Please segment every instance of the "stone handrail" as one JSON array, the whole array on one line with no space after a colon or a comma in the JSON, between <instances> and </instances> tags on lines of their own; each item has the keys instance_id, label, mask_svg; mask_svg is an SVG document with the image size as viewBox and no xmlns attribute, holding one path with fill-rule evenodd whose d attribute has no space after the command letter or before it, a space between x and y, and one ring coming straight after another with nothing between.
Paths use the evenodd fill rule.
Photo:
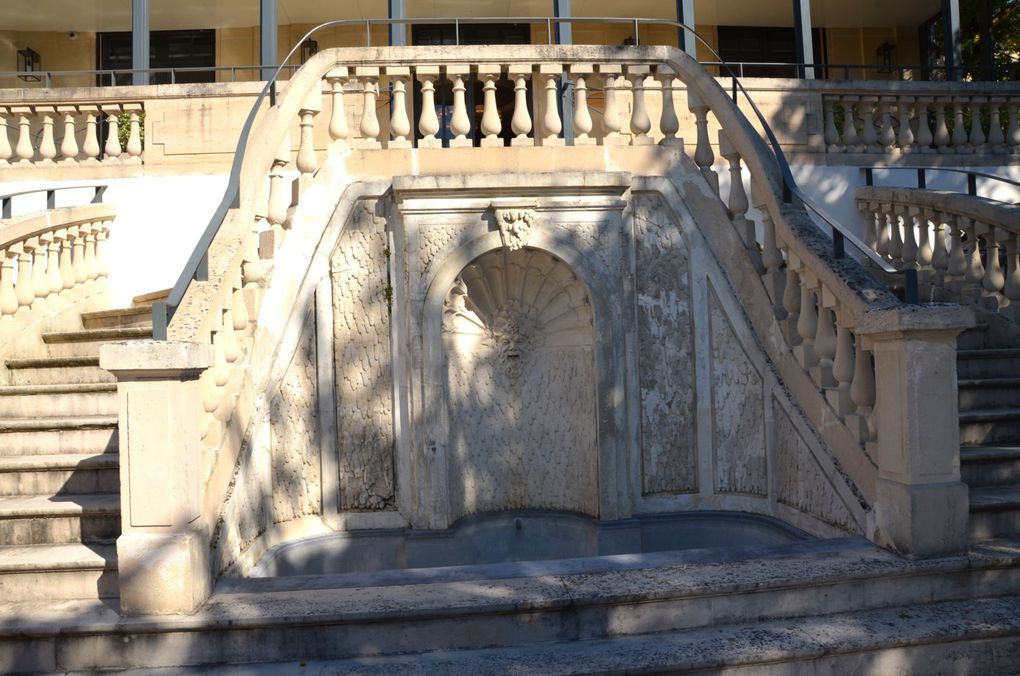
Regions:
<instances>
[{"instance_id":1,"label":"stone handrail","mask_svg":"<svg viewBox=\"0 0 1020 676\"><path fill-rule=\"evenodd\" d=\"M839 91L822 90L822 103L825 147L828 153L915 154L1020 156L1020 124L1018 117L1020 98L1015 89L1004 83L948 83L901 82L881 93L870 87L841 87Z\"/></svg>"},{"instance_id":2,"label":"stone handrail","mask_svg":"<svg viewBox=\"0 0 1020 676\"><path fill-rule=\"evenodd\" d=\"M44 304L52 304L60 295L107 276L108 271L103 252L116 211L110 204L90 204L61 208L0 220L0 319L38 311Z\"/></svg>"},{"instance_id":3,"label":"stone handrail","mask_svg":"<svg viewBox=\"0 0 1020 676\"><path fill-rule=\"evenodd\" d=\"M44 167L56 164L72 166L92 166L116 164L141 164L143 160L143 145L141 135L141 122L144 116L143 104L139 102L115 102L103 100L94 102L80 101L63 104L32 103L0 105L0 171L9 167ZM129 133L126 147L121 146L118 132L119 115L129 114ZM105 141L101 148L99 125L104 117L108 125Z\"/></svg>"},{"instance_id":4,"label":"stone handrail","mask_svg":"<svg viewBox=\"0 0 1020 676\"><path fill-rule=\"evenodd\" d=\"M888 187L863 187L856 190L855 197L858 208L864 215L866 241L872 249L898 266L933 271L940 286L956 282L957 296L976 302L983 297L991 297L995 311L1020 300L1020 261L1017 256L1020 239L1020 207L980 197L949 192Z\"/></svg>"},{"instance_id":5,"label":"stone handrail","mask_svg":"<svg viewBox=\"0 0 1020 676\"><path fill-rule=\"evenodd\" d=\"M797 368L799 381L814 383L795 397L827 400L829 412L818 423L845 426L876 471L860 491L876 509L875 539L917 556L959 547L963 532L955 521L921 532L912 511L907 517L898 508L917 486L938 485L925 496L952 505L962 500L954 444L930 444L912 429L903 431L905 412L914 408L924 391L947 391L953 387L938 368L904 387L899 370L877 361L938 358L966 322L949 310L905 306L851 258L835 258L831 242L817 230L801 205L782 202L783 157L772 153L720 85L685 53L666 47L488 46L481 64L475 47L326 49L310 59L295 75L251 135L241 164L237 205L209 233L209 247L198 253L199 267L185 277L180 300L165 333L171 343L150 343L154 364L147 370L130 351L111 348L101 362L123 380L166 380L171 390L192 381L201 405L192 424L181 425L168 452L182 455L176 475L183 484L200 486L199 495L173 493L181 508L155 522L186 562L208 555L208 538L231 481L231 473L271 366L285 317L260 313L263 294L273 294L272 308L294 307L296 286L307 274L322 228L366 190L378 197L386 188L363 181L349 168L379 153L453 153L440 147L432 91L441 76L453 84L452 147L466 153L505 152L499 134L507 122L513 134L506 152L523 153L531 146L566 146L557 104L563 74L574 81L574 146L603 145L608 166L622 145L672 145L682 148L672 93L683 83L697 132L690 159L680 163L698 173L698 189L715 201L721 196L708 129L710 113L723 131L719 149L735 179L746 165L764 239L756 241L743 180L734 180L725 201L749 261L756 266L772 302L775 320L761 340L781 333L783 368ZM476 151L465 103L466 81L476 76L484 83L479 147ZM137 602L122 588L121 605L133 612L176 612L193 608L193 598L151 603L145 591ZM509 121L499 119L492 93L495 79L505 75L515 84L515 106ZM601 130L596 131L584 100L588 79L600 78L606 94ZM329 101L331 142L324 162L316 150L313 124ZM655 96L664 98L656 136L647 112L648 82L653 77L663 84ZM621 134L624 122L612 93L626 78L632 98L628 137ZM411 81L422 82L423 111L418 121L409 119L407 101ZM377 115L379 91L393 90L389 134L384 135ZM344 111L349 93L362 98L361 118L352 122ZM909 354L914 345L936 339L938 347L919 356ZM140 527L130 546L150 547L150 532ZM954 414L946 414L935 427L955 426ZM535 93L533 112L526 107L529 90ZM283 273L278 284L268 284L274 273ZM422 134L416 142L412 121ZM132 453L130 437L121 444Z\"/></svg>"}]
</instances>

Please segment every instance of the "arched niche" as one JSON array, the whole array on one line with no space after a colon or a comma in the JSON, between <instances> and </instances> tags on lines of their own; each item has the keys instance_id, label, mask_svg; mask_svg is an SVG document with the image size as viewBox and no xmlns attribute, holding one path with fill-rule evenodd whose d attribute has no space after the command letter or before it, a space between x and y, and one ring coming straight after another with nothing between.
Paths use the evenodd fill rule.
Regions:
<instances>
[{"instance_id":1,"label":"arched niche","mask_svg":"<svg viewBox=\"0 0 1020 676\"><path fill-rule=\"evenodd\" d=\"M594 315L588 289L565 261L541 249L501 247L483 254L462 269L445 295L441 328L444 392L448 418L447 481L450 516L453 520L468 514L513 509L557 509L599 516L597 400Z\"/></svg>"}]
</instances>

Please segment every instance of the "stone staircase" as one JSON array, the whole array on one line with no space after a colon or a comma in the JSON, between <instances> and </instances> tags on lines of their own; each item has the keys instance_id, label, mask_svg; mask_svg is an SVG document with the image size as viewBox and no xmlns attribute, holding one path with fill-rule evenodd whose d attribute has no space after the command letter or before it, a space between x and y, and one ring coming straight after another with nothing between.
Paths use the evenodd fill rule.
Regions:
<instances>
[{"instance_id":1,"label":"stone staircase","mask_svg":"<svg viewBox=\"0 0 1020 676\"><path fill-rule=\"evenodd\" d=\"M1000 346L998 341L991 337L987 327L982 325L960 336L957 365L959 394L961 445L961 476L970 488L970 529L972 542L996 538L1020 538L1020 348Z\"/></svg>"},{"instance_id":2,"label":"stone staircase","mask_svg":"<svg viewBox=\"0 0 1020 676\"><path fill-rule=\"evenodd\" d=\"M120 532L119 464L117 426L118 404L115 378L99 367L98 348L105 342L151 337L151 305L157 296L138 297L130 308L82 314L82 330L42 335L46 356L6 359L10 383L0 386L0 599L6 602L115 598L118 594L115 540Z\"/></svg>"}]
</instances>

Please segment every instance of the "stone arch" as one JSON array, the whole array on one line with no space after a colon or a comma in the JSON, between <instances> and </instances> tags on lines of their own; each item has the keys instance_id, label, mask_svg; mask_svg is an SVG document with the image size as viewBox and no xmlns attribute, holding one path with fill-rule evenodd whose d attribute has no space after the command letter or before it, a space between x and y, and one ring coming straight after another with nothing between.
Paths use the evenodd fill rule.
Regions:
<instances>
[{"instance_id":1,"label":"stone arch","mask_svg":"<svg viewBox=\"0 0 1020 676\"><path fill-rule=\"evenodd\" d=\"M593 431L595 450L589 463L595 472L593 491L594 499L582 504L547 503L539 506L583 512L606 520L628 516L630 507L624 493L628 484L626 456L627 401L620 395L624 390L625 339L618 296L611 291L615 279L598 259L581 253L562 240L539 231L531 233L524 256L542 255L553 258L571 273L587 296L591 318L589 342L594 386L592 415L586 422ZM450 409L447 395L447 366L444 339L444 318L450 309L449 297L464 269L491 252L504 251L500 232L490 231L452 250L435 269L427 283L426 297L421 307L422 337L422 452L412 460L419 483L418 510L430 527L445 527L465 513L451 496L452 444ZM573 477L561 477L561 482L570 481Z\"/></svg>"}]
</instances>

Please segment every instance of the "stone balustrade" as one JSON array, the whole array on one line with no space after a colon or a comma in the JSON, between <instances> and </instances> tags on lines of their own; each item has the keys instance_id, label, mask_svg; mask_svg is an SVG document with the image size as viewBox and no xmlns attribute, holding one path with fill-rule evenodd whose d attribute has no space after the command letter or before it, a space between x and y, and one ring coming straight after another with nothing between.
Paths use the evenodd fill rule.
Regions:
<instances>
[{"instance_id":1,"label":"stone balustrade","mask_svg":"<svg viewBox=\"0 0 1020 676\"><path fill-rule=\"evenodd\" d=\"M856 191L856 202L865 219L864 238L869 247L901 268L913 268L926 273L930 283L949 292L955 300L980 304L994 311L1015 313L1020 296L1020 207L984 198L948 192L886 187L863 187Z\"/></svg>"},{"instance_id":2,"label":"stone balustrade","mask_svg":"<svg viewBox=\"0 0 1020 676\"><path fill-rule=\"evenodd\" d=\"M45 309L52 309L63 297L72 298L77 290L103 279L108 273L104 250L115 212L111 205L92 204L81 206L62 208L0 220L0 322L13 318L21 319Z\"/></svg>"},{"instance_id":3,"label":"stone balustrade","mask_svg":"<svg viewBox=\"0 0 1020 676\"><path fill-rule=\"evenodd\" d=\"M144 111L142 103L90 103L76 100L68 103L11 105L0 105L0 171L14 167L91 166L118 164L141 164L143 159L143 144L141 130ZM128 115L129 130L127 143L122 148L119 132L121 117L124 113Z\"/></svg>"},{"instance_id":4,"label":"stone balustrade","mask_svg":"<svg viewBox=\"0 0 1020 676\"><path fill-rule=\"evenodd\" d=\"M869 154L997 155L1020 156L1020 123L1018 119L1020 96L997 91L985 92L975 86L976 91L918 90L885 95L874 91L852 91L848 93L825 93L822 98L825 149L828 153Z\"/></svg>"}]
</instances>

